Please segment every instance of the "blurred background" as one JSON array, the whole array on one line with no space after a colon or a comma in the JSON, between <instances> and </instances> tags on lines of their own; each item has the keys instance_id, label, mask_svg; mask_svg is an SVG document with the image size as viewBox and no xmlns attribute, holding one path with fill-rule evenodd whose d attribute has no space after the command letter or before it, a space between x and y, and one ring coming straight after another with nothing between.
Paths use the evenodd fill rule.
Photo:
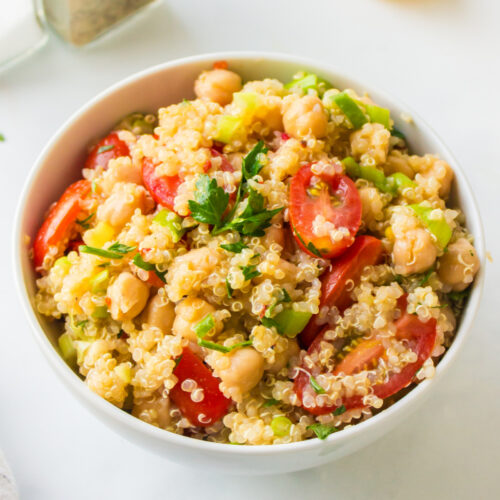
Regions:
<instances>
[{"instance_id":1,"label":"blurred background","mask_svg":"<svg viewBox=\"0 0 500 500\"><path fill-rule=\"evenodd\" d=\"M500 356L500 331L496 315L500 274L497 261L488 264L484 299L474 329L458 359L429 400L400 427L376 443L347 458L313 470L279 476L243 478L186 469L155 457L117 437L80 406L54 376L34 343L14 291L10 253L13 215L26 175L46 142L70 115L98 93L119 80L152 65L185 56L214 51L255 50L290 53L324 61L387 92L406 103L427 120L459 159L477 196L485 225L488 248L495 259L500 245L498 190L500 183L498 148L500 141L500 30L500 3L487 0L311 0L307 3L293 0L214 1L178 0L71 0L45 0L46 16L37 2L38 22L30 0L2 1L0 19L0 163L4 177L1 187L0 231L4 238L0 250L3 273L0 305L4 322L0 352L0 446L11 466L22 498L50 499L153 498L273 499L280 498L405 499L498 498L497 472L500 461L500 440L495 426L500 419L498 363ZM126 13L131 16L100 38L90 41ZM91 17L93 7L104 11ZM53 23L47 29L45 16ZM24 53L16 63L10 60Z\"/></svg>"}]
</instances>

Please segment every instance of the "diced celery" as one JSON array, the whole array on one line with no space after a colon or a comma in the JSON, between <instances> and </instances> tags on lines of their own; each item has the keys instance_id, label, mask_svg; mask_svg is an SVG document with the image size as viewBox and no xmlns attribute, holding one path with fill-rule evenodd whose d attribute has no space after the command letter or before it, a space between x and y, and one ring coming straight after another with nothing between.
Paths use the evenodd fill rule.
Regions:
<instances>
[{"instance_id":1,"label":"diced celery","mask_svg":"<svg viewBox=\"0 0 500 500\"><path fill-rule=\"evenodd\" d=\"M186 231L186 229L182 227L182 218L174 212L167 209L163 209L157 213L153 219L153 221L163 226L168 228L171 233L172 237L174 243L177 243L182 237Z\"/></svg>"},{"instance_id":2,"label":"diced celery","mask_svg":"<svg viewBox=\"0 0 500 500\"><path fill-rule=\"evenodd\" d=\"M58 258L54 263L54 267L60 268L64 273L67 273L71 267L71 263L66 255L62 257Z\"/></svg>"},{"instance_id":3,"label":"diced celery","mask_svg":"<svg viewBox=\"0 0 500 500\"><path fill-rule=\"evenodd\" d=\"M371 182L381 191L395 195L397 191L397 186L395 181L388 181L383 172L375 167L359 165L352 157L346 157L342 162L346 170L346 172L349 176L362 178Z\"/></svg>"},{"instance_id":4,"label":"diced celery","mask_svg":"<svg viewBox=\"0 0 500 500\"><path fill-rule=\"evenodd\" d=\"M332 96L331 101L337 105L340 109L346 116L355 129L361 128L364 124L368 122L366 117L362 110L354 100L346 92L342 92Z\"/></svg>"},{"instance_id":5,"label":"diced celery","mask_svg":"<svg viewBox=\"0 0 500 500\"><path fill-rule=\"evenodd\" d=\"M62 356L65 361L69 363L73 363L76 361L77 353L75 347L71 338L68 333L63 333L58 339L58 343Z\"/></svg>"},{"instance_id":6,"label":"diced celery","mask_svg":"<svg viewBox=\"0 0 500 500\"><path fill-rule=\"evenodd\" d=\"M309 89L315 89L320 97L324 92L333 87L330 83L314 74L310 73L306 73L295 78L283 86L287 89L298 88L302 89L306 94Z\"/></svg>"},{"instance_id":7,"label":"diced celery","mask_svg":"<svg viewBox=\"0 0 500 500\"><path fill-rule=\"evenodd\" d=\"M235 137L243 125L243 121L241 117L230 115L225 115L220 117L217 123L215 136L214 137L215 140L225 143L230 143Z\"/></svg>"},{"instance_id":8,"label":"diced celery","mask_svg":"<svg viewBox=\"0 0 500 500\"><path fill-rule=\"evenodd\" d=\"M95 294L100 293L106 291L109 281L109 273L108 269L105 269L90 279L90 286L91 292Z\"/></svg>"},{"instance_id":9,"label":"diced celery","mask_svg":"<svg viewBox=\"0 0 500 500\"><path fill-rule=\"evenodd\" d=\"M273 419L271 423L271 427L275 436L279 437L283 437L289 435L292 423L287 417L283 416L278 416Z\"/></svg>"},{"instance_id":10,"label":"diced celery","mask_svg":"<svg viewBox=\"0 0 500 500\"><path fill-rule=\"evenodd\" d=\"M115 234L114 228L110 224L101 221L92 229L86 231L83 235L83 239L86 245L93 247L102 248L108 241L112 240Z\"/></svg>"},{"instance_id":11,"label":"diced celery","mask_svg":"<svg viewBox=\"0 0 500 500\"><path fill-rule=\"evenodd\" d=\"M417 184L404 174L399 172L389 175L387 178L388 183L394 185L401 191L407 188L414 188Z\"/></svg>"},{"instance_id":12,"label":"diced celery","mask_svg":"<svg viewBox=\"0 0 500 500\"><path fill-rule=\"evenodd\" d=\"M260 101L260 96L253 92L238 92L233 94L233 103L243 114L250 113L256 110L259 105Z\"/></svg>"},{"instance_id":13,"label":"diced celery","mask_svg":"<svg viewBox=\"0 0 500 500\"><path fill-rule=\"evenodd\" d=\"M73 343L76 350L77 356L77 364L80 365L82 364L87 351L91 344L91 342L85 341L74 341Z\"/></svg>"},{"instance_id":14,"label":"diced celery","mask_svg":"<svg viewBox=\"0 0 500 500\"><path fill-rule=\"evenodd\" d=\"M434 219L430 217L431 212L433 212L433 208L424 206L421 204L413 204L409 206L415 213L420 220L435 237L438 243L443 250L446 247L450 240L452 235L452 229L443 216L441 219Z\"/></svg>"},{"instance_id":15,"label":"diced celery","mask_svg":"<svg viewBox=\"0 0 500 500\"><path fill-rule=\"evenodd\" d=\"M390 120L390 112L388 109L384 108L374 105L366 105L365 107L366 113L372 123L379 123L389 130L391 129Z\"/></svg>"},{"instance_id":16,"label":"diced celery","mask_svg":"<svg viewBox=\"0 0 500 500\"><path fill-rule=\"evenodd\" d=\"M305 327L313 314L308 312L296 311L290 308L291 309L285 309L278 314L272 319L275 323L278 331L290 338L297 336Z\"/></svg>"},{"instance_id":17,"label":"diced celery","mask_svg":"<svg viewBox=\"0 0 500 500\"><path fill-rule=\"evenodd\" d=\"M129 363L122 363L115 367L114 371L123 381L127 383L127 384L131 382L132 378L132 372Z\"/></svg>"},{"instance_id":18,"label":"diced celery","mask_svg":"<svg viewBox=\"0 0 500 500\"><path fill-rule=\"evenodd\" d=\"M90 316L95 319L104 319L106 318L110 315L106 306L97 306Z\"/></svg>"}]
</instances>

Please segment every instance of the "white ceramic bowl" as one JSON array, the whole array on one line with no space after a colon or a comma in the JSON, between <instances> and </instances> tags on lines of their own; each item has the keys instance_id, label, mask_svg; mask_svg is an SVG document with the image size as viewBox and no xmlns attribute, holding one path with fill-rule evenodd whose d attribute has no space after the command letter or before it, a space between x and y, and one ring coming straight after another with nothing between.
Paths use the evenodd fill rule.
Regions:
<instances>
[{"instance_id":1,"label":"white ceramic bowl","mask_svg":"<svg viewBox=\"0 0 500 500\"><path fill-rule=\"evenodd\" d=\"M224 60L246 80L274 77L287 82L296 71L305 70L317 73L340 88L354 88L359 92L368 91L377 103L390 109L397 127L407 135L411 149L418 153L436 153L451 164L455 172L454 200L465 212L469 229L475 238L476 249L484 266L484 239L479 213L470 187L459 165L439 138L415 113L379 91L352 79L327 65L286 55L262 53L217 53L177 60L156 66L122 81L99 95L74 114L55 135L38 158L26 183L18 208L14 238L14 266L18 289L36 340L56 373L80 402L113 430L133 442L178 463L243 474L278 473L310 468L353 452L378 438L402 421L431 391L456 357L470 328L479 304L483 279L483 270L478 274L455 339L439 364L434 379L424 381L398 402L369 420L330 436L324 441L314 439L292 444L268 446L235 446L201 441L167 432L147 424L110 404L89 390L84 383L65 363L56 349L58 328L37 312L34 307L35 277L25 236L33 238L47 208L62 193L66 186L81 176L81 168L89 143L105 134L123 116L134 111L151 111L193 96L193 83L200 71L210 68L215 60ZM400 120L401 112L409 113L413 118L412 125Z\"/></svg>"}]
</instances>

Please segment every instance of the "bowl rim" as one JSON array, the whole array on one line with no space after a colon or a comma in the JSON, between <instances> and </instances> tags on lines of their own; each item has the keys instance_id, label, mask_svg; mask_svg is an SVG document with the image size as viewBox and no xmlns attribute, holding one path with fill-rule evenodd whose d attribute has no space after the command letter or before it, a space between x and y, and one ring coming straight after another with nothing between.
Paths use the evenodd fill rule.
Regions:
<instances>
[{"instance_id":1,"label":"bowl rim","mask_svg":"<svg viewBox=\"0 0 500 500\"><path fill-rule=\"evenodd\" d=\"M73 113L54 133L35 161L24 184L16 210L13 231L13 270L16 287L33 335L45 356L62 381L79 395L81 405L83 399L112 419L117 419L124 426L140 434L144 433L156 440L202 451L230 455L277 455L320 448L328 443L340 446L355 436L366 434L399 413L413 401L415 403L428 393L428 388L438 382L456 357L470 331L479 307L484 281L485 255L486 257L484 230L477 203L472 189L459 163L434 129L410 107L384 90L363 81L328 63L305 57L299 57L284 53L262 51L222 51L179 58L149 67L123 79L103 90ZM110 403L91 391L72 369L68 366L50 342L37 319L24 282L21 258L21 248L23 237L21 233L23 217L28 201L27 195L31 190L49 152L56 145L66 129L79 119L80 115L118 90L136 81L161 71L194 63L236 59L251 64L263 60L289 63L301 67L308 67L338 75L350 81L355 88L379 95L398 108L407 110L418 124L421 131L425 136L432 137L444 155L452 162L464 198L467 198L472 209L466 215L468 221L474 220L472 225L476 228L475 247L481 262L480 270L476 276L467 305L462 315L461 322L451 345L440 360L433 378L424 380L394 404L368 419L329 436L325 441L315 438L285 444L238 446L195 439L158 428L135 417Z\"/></svg>"}]
</instances>

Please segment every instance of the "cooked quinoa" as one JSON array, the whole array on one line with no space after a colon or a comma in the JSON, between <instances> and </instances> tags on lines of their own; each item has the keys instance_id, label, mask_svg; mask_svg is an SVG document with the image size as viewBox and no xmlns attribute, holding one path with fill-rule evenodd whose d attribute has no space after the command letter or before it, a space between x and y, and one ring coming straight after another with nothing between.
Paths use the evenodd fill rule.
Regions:
<instances>
[{"instance_id":1,"label":"cooked quinoa","mask_svg":"<svg viewBox=\"0 0 500 500\"><path fill-rule=\"evenodd\" d=\"M351 89L339 89L313 74L298 73L287 85L275 79L245 82L222 62L201 74L193 85L197 98L159 109L157 114L128 116L105 138L91 148L82 175L52 207L34 242L34 260L38 273L37 310L61 324L60 353L95 393L141 420L174 433L214 442L255 445L287 443L331 434L358 423L392 404L414 385L433 376L435 366L451 342L479 262L461 209L447 205L453 179L452 167L432 154L412 155L402 134L395 129L389 111Z\"/></svg>"}]
</instances>

